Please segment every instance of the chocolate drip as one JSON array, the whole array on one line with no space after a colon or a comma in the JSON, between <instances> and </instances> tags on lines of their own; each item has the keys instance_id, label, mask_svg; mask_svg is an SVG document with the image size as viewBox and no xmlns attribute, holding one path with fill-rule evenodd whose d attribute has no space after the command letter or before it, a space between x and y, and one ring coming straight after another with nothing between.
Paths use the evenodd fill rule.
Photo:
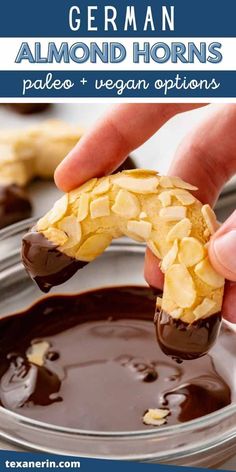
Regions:
<instances>
[{"instance_id":1,"label":"chocolate drip","mask_svg":"<svg viewBox=\"0 0 236 472\"><path fill-rule=\"evenodd\" d=\"M152 319L155 306L155 297L151 289L143 287L111 287L71 296L54 296L44 298L24 312L0 320L0 404L6 408L28 417L56 425L99 431L133 431L152 427L143 424L142 417L148 408L167 408L171 411L167 418L167 425L177 424L208 414L226 406L234 401L233 370L229 378L230 384L219 374L219 370L225 374L224 364L232 362L232 370L235 359L235 339L233 334L223 328L213 353L197 360L178 363L174 360L165 356L156 342ZM47 343L48 349L44 354L42 366L35 363L27 357L33 344L43 341Z\"/></svg>"},{"instance_id":2,"label":"chocolate drip","mask_svg":"<svg viewBox=\"0 0 236 472\"><path fill-rule=\"evenodd\" d=\"M22 188L15 184L9 185L0 185L0 229L6 226L29 217L31 216L32 208L31 204L26 193Z\"/></svg>"},{"instance_id":3,"label":"chocolate drip","mask_svg":"<svg viewBox=\"0 0 236 472\"><path fill-rule=\"evenodd\" d=\"M22 260L26 269L42 291L46 293L54 286L62 284L74 275L76 271L84 267L87 263L70 257L58 250L57 246L45 238L43 234L33 229L23 237L22 244Z\"/></svg>"},{"instance_id":4,"label":"chocolate drip","mask_svg":"<svg viewBox=\"0 0 236 472\"><path fill-rule=\"evenodd\" d=\"M186 323L180 319L176 320L164 311L160 311L159 313L156 313L156 330L158 342L163 352L169 356L175 357L181 359L195 359L206 354L215 342L220 330L221 322L221 314L217 313L210 316L208 318L200 319L191 324Z\"/></svg>"}]
</instances>

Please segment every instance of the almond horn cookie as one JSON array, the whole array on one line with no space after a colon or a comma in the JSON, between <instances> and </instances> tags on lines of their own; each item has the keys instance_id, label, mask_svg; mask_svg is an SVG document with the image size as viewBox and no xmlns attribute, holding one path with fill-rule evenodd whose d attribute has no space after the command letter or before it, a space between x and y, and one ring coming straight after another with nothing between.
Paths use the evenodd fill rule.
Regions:
<instances>
[{"instance_id":1,"label":"almond horn cookie","mask_svg":"<svg viewBox=\"0 0 236 472\"><path fill-rule=\"evenodd\" d=\"M164 275L163 297L157 299L156 326L159 343L166 353L179 358L194 358L205 354L213 344L220 329L224 279L215 272L208 259L207 246L210 236L214 233L218 226L214 212L208 205L202 205L191 192L197 188L176 177L159 176L155 171L137 169L125 171L99 179L95 178L76 189L64 195L23 239L22 258L26 268L42 290L46 292L53 286L63 283L78 270L101 254L110 244L113 239L124 235L140 242L145 242L152 251L160 260L160 268Z\"/></svg>"},{"instance_id":2,"label":"almond horn cookie","mask_svg":"<svg viewBox=\"0 0 236 472\"><path fill-rule=\"evenodd\" d=\"M0 185L7 185L16 184L20 186L26 186L34 177L45 178L52 178L56 167L82 136L82 130L76 127L59 120L48 120L40 123L32 127L28 127L21 130L4 130L0 132Z\"/></svg>"}]
</instances>

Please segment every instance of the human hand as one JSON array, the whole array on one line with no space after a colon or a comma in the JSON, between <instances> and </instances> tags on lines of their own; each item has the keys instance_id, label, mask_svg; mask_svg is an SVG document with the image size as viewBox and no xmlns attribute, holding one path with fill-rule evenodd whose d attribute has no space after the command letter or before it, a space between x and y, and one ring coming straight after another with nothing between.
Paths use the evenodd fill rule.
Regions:
<instances>
[{"instance_id":1,"label":"human hand","mask_svg":"<svg viewBox=\"0 0 236 472\"><path fill-rule=\"evenodd\" d=\"M55 179L57 186L66 192L80 185L87 180L95 176L99 177L105 174L109 174L119 166L130 152L139 146L155 133L165 122L178 113L197 107L197 105L185 104L128 104L114 107L76 146L59 166L55 173ZM211 107L207 116L184 140L178 149L168 174L178 176L199 188L195 195L203 203L214 204L224 184L236 172L236 154L235 141L236 105L216 105ZM209 255L212 264L217 271L230 281L226 283L223 307L223 316L232 322L236 322L236 314L234 310L236 306L236 261L233 256L236 251L236 212L234 212L213 237L209 246ZM147 249L145 260L145 277L150 285L162 288L163 276L159 268L159 260Z\"/></svg>"}]
</instances>

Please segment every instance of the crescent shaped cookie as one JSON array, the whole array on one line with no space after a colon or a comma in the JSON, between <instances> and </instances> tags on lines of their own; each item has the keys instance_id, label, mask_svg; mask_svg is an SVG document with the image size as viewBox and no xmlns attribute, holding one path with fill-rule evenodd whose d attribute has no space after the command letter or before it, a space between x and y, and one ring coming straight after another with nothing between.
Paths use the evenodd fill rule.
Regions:
<instances>
[{"instance_id":1,"label":"crescent shaped cookie","mask_svg":"<svg viewBox=\"0 0 236 472\"><path fill-rule=\"evenodd\" d=\"M82 136L81 129L58 120L50 120L22 130L5 130L0 132L0 184L5 185L16 184L20 186L26 186L34 177L47 178L52 178L56 167L74 146Z\"/></svg>"},{"instance_id":2,"label":"crescent shaped cookie","mask_svg":"<svg viewBox=\"0 0 236 472\"><path fill-rule=\"evenodd\" d=\"M208 241L218 226L214 212L209 205L203 205L191 193L197 188L176 177L159 176L156 171L136 169L119 173L99 179L94 178L80 187L64 195L44 217L39 220L35 228L24 237L22 253L25 266L42 289L48 291L51 287L68 279L76 270L97 257L110 245L112 239L125 235L137 241L145 242L156 256L160 259L160 267L164 275L163 299L157 299L157 309L166 314L175 323L195 326L221 312L224 284L224 279L213 269L208 258L207 247Z\"/></svg>"}]
</instances>

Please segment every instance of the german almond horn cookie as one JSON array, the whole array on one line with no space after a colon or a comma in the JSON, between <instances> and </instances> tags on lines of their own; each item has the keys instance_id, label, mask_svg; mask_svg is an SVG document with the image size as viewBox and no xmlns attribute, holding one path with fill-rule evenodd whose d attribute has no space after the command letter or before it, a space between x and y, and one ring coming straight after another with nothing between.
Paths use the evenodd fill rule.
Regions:
<instances>
[{"instance_id":1,"label":"german almond horn cookie","mask_svg":"<svg viewBox=\"0 0 236 472\"><path fill-rule=\"evenodd\" d=\"M5 130L0 132L0 185L7 185L16 184L20 186L26 186L34 177L47 178L52 178L56 167L82 136L81 129L58 120L49 120L41 123L33 127L29 127L22 130Z\"/></svg>"},{"instance_id":2,"label":"german almond horn cookie","mask_svg":"<svg viewBox=\"0 0 236 472\"><path fill-rule=\"evenodd\" d=\"M24 265L41 289L46 292L53 286L63 283L79 269L100 255L110 244L112 239L125 235L137 241L145 242L160 260L160 267L164 275L163 299L158 298L156 319L158 339L164 351L168 354L183 358L193 358L205 354L213 343L220 328L224 280L212 267L208 258L207 247L210 236L214 233L218 226L214 212L208 205L203 205L190 193L197 188L184 182L178 177L159 176L155 171L137 169L119 173L99 179L95 178L78 188L64 195L23 239L22 256Z\"/></svg>"}]
</instances>

